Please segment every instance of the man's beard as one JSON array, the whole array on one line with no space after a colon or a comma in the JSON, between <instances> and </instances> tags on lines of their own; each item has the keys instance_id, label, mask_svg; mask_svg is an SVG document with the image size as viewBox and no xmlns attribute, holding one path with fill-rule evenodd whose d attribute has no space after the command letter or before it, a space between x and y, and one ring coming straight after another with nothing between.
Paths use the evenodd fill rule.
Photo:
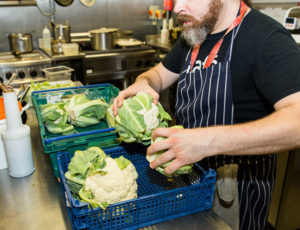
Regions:
<instances>
[{"instance_id":1,"label":"man's beard","mask_svg":"<svg viewBox=\"0 0 300 230\"><path fill-rule=\"evenodd\" d=\"M208 34L212 32L216 24L220 14L222 7L222 5L221 0L211 0L209 7L208 13L205 15L203 17L200 21L196 20L193 16L179 14L177 18L179 25L183 27L181 37L183 37L187 42L189 44L192 46L201 45L206 38ZM191 22L191 24L187 26L182 26L185 21Z\"/></svg>"}]
</instances>

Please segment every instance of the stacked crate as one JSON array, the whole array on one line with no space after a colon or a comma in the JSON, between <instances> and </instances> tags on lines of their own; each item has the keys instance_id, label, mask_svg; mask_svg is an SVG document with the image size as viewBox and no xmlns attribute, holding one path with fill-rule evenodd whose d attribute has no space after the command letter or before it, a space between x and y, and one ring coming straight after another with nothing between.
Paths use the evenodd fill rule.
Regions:
<instances>
[{"instance_id":1,"label":"stacked crate","mask_svg":"<svg viewBox=\"0 0 300 230\"><path fill-rule=\"evenodd\" d=\"M49 103L55 103L60 101L65 97L75 94L83 93L90 99L94 99L103 98L108 104L112 103L114 98L118 95L119 90L111 84L102 84L98 85L92 85L75 87L54 89L41 91L36 91L32 93L32 100L36 113L40 130L40 134L42 141L44 152L49 155L52 167L55 177L59 177L56 156L59 151L68 151L72 156L76 150L84 150L92 146L97 146L103 149L110 148L119 145L119 141L117 137L117 133L114 128L110 128L105 120L102 120L97 124L82 128L80 127L75 127L76 133L70 135L54 134L49 132L44 125L42 120L40 106Z\"/></svg>"}]
</instances>

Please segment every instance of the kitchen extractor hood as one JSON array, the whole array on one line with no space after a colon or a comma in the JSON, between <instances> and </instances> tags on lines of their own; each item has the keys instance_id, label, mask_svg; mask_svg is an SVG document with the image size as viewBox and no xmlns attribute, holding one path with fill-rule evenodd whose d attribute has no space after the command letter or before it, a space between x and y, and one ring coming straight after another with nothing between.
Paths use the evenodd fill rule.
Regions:
<instances>
[{"instance_id":1,"label":"kitchen extractor hood","mask_svg":"<svg viewBox=\"0 0 300 230\"><path fill-rule=\"evenodd\" d=\"M36 0L0 0L0 7L9 6L33 6L37 5L37 4Z\"/></svg>"}]
</instances>

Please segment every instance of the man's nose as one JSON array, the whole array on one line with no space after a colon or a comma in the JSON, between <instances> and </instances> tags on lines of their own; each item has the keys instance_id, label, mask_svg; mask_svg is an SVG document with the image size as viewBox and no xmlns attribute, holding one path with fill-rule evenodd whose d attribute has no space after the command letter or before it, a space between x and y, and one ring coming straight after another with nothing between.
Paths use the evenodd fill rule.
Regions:
<instances>
[{"instance_id":1,"label":"man's nose","mask_svg":"<svg viewBox=\"0 0 300 230\"><path fill-rule=\"evenodd\" d=\"M175 5L173 11L178 14L179 13L183 11L184 11L184 2L187 0L176 0L175 3Z\"/></svg>"}]
</instances>

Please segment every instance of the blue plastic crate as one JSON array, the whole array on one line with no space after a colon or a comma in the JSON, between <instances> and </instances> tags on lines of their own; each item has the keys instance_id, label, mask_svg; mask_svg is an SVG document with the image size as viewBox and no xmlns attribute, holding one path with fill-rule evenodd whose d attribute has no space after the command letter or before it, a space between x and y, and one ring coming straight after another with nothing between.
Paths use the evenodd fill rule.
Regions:
<instances>
[{"instance_id":1,"label":"blue plastic crate","mask_svg":"<svg viewBox=\"0 0 300 230\"><path fill-rule=\"evenodd\" d=\"M64 174L67 170L70 159L70 155L65 152L59 152L57 156L58 168L59 168L61 189L65 199L70 219L73 229L135 229L187 215L191 214L212 208L214 191L215 190L216 174L214 170L210 169L206 171L196 163L192 173L187 175L183 175L174 179L170 179L150 168L148 162L145 157L145 147L137 146L135 150L122 147L117 147L105 150L106 154L114 158L122 155L131 161L135 166L138 173L138 198L125 201L110 205L104 212L101 208L92 208L88 203L84 203L73 198L68 187Z\"/></svg>"}]
</instances>

